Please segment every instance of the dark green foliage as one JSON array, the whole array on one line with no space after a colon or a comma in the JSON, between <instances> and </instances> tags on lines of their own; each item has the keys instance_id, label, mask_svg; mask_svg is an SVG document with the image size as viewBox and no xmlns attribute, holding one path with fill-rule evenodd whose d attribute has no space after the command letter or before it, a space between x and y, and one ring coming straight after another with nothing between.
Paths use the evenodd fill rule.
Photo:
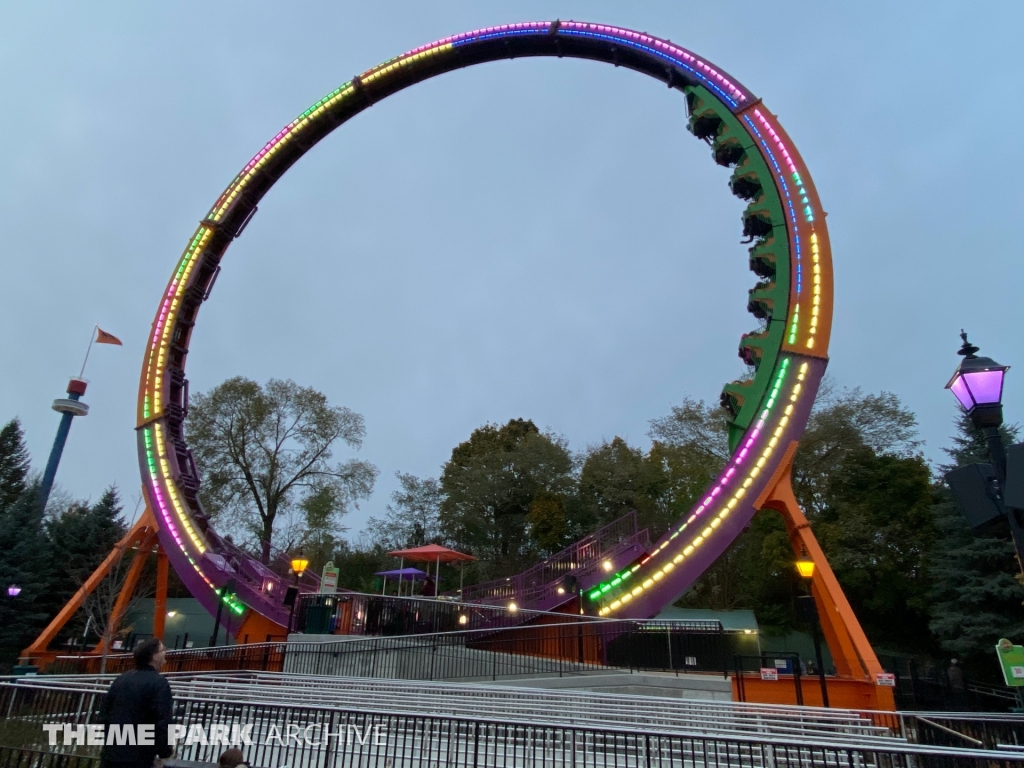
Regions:
<instances>
[{"instance_id":1,"label":"dark green foliage","mask_svg":"<svg viewBox=\"0 0 1024 768\"><path fill-rule=\"evenodd\" d=\"M1008 531L1003 535L979 536L972 531L954 504L944 482L936 487L936 502L932 510L940 535L933 555L930 576L933 583L930 627L944 650L963 659L971 671L984 677L994 675L993 648L999 639L1005 637L1016 643L1024 642L1024 590L1021 586L1018 566ZM989 461L988 449L984 434L974 426L964 412L960 412L956 423L957 431L952 440L952 448L945 449L952 462L940 468L941 475L964 464ZM1015 424L1003 428L1004 443L1015 442L1019 429Z\"/></svg>"},{"instance_id":2,"label":"dark green foliage","mask_svg":"<svg viewBox=\"0 0 1024 768\"><path fill-rule=\"evenodd\" d=\"M930 575L933 582L930 626L944 650L964 660L973 668L995 667L994 646L999 639L1005 637L1018 644L1024 641L1024 610L1021 605L1024 593L1017 578L1018 572L1012 544L1007 538L976 536L968 527L962 515L947 498L933 508L936 522L942 535L934 555Z\"/></svg>"},{"instance_id":3,"label":"dark green foliage","mask_svg":"<svg viewBox=\"0 0 1024 768\"><path fill-rule=\"evenodd\" d=\"M20 651L28 645L45 625L50 617L48 608L52 574L56 571L43 525L43 511L39 503L38 486L33 484L0 518L0 600L0 668L7 668L16 661ZM9 598L6 593L7 586L18 585L22 591L17 597Z\"/></svg>"},{"instance_id":4,"label":"dark green foliage","mask_svg":"<svg viewBox=\"0 0 1024 768\"><path fill-rule=\"evenodd\" d=\"M503 426L487 425L474 431L468 440L457 446L442 470L440 486L444 496L440 506L440 522L443 535L457 548L471 552L479 558L479 579L510 575L530 565L535 558L535 545L530 536L529 519L531 505L540 492L566 497L572 493L574 484L573 461L564 441L559 437L542 433L530 420L514 419Z\"/></svg>"},{"instance_id":5,"label":"dark green foliage","mask_svg":"<svg viewBox=\"0 0 1024 768\"><path fill-rule=\"evenodd\" d=\"M334 564L339 570L338 587L370 594L380 589L374 573L398 567L391 564L392 558L386 556L385 552L379 548L365 549L355 549L343 542L335 552L333 559Z\"/></svg>"},{"instance_id":6,"label":"dark green foliage","mask_svg":"<svg viewBox=\"0 0 1024 768\"><path fill-rule=\"evenodd\" d=\"M60 563L61 567L52 571L51 606L54 613L58 610L75 594L81 585L113 549L116 544L128 530L122 515L123 511L117 489L112 486L105 490L99 501L90 507L79 505L72 506L57 517L46 522L45 527L54 561ZM68 629L76 631L79 622L74 622Z\"/></svg>"},{"instance_id":7,"label":"dark green foliage","mask_svg":"<svg viewBox=\"0 0 1024 768\"><path fill-rule=\"evenodd\" d=\"M670 485L667 468L663 462L652 461L639 450L631 447L621 437L616 437L610 442L599 446L588 452L580 473L578 490L580 503L587 515L588 528L597 528L610 522L635 509L641 526L654 528L653 534L660 535L663 522L659 513L659 503Z\"/></svg>"},{"instance_id":8,"label":"dark green foliage","mask_svg":"<svg viewBox=\"0 0 1024 768\"><path fill-rule=\"evenodd\" d=\"M8 422L0 431L0 513L16 502L26 489L30 464L28 451L24 443L24 437L19 420L15 418Z\"/></svg>"},{"instance_id":9,"label":"dark green foliage","mask_svg":"<svg viewBox=\"0 0 1024 768\"><path fill-rule=\"evenodd\" d=\"M847 453L829 479L822 499L826 502L814 520L814 530L866 634L876 645L908 652L928 653L935 649L928 625L930 615L928 561L938 534L931 508L932 498L929 468L921 457L879 453L865 446Z\"/></svg>"}]
</instances>

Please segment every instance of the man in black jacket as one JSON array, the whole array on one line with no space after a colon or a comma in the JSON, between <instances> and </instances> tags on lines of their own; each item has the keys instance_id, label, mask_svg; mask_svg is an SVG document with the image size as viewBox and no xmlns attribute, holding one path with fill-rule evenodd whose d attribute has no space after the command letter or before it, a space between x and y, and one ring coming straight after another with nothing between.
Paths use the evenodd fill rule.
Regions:
<instances>
[{"instance_id":1,"label":"man in black jacket","mask_svg":"<svg viewBox=\"0 0 1024 768\"><path fill-rule=\"evenodd\" d=\"M157 671L164 664L166 649L159 639L154 638L141 643L134 652L136 669L122 674L112 683L101 706L100 720L105 727L106 740L101 752L101 768L152 768L155 758L168 758L174 752L168 741L168 729L173 713L173 702L169 682ZM140 734L140 725L152 725L152 744L138 744L139 739L121 738L122 744L112 743L112 727L116 724L123 731L127 725L137 738Z\"/></svg>"}]
</instances>

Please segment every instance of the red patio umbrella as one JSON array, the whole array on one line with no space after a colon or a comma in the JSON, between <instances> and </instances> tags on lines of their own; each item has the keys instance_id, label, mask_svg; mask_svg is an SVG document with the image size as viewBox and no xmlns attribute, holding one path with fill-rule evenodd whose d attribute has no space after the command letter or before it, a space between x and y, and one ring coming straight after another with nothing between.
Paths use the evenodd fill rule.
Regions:
<instances>
[{"instance_id":1,"label":"red patio umbrella","mask_svg":"<svg viewBox=\"0 0 1024 768\"><path fill-rule=\"evenodd\" d=\"M438 583L440 582L439 571L440 562L461 562L474 561L478 558L437 544L428 544L418 547L393 551L386 554L391 556L400 557L404 565L404 559L408 559L413 562L429 562L433 559L436 563L435 573ZM462 568L460 568L460 600L462 589Z\"/></svg>"}]
</instances>

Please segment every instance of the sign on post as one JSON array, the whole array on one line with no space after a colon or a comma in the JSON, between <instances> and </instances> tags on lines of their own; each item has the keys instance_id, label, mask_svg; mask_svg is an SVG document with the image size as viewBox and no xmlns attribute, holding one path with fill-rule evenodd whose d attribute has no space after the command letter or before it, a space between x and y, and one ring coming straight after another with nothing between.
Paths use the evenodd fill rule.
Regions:
<instances>
[{"instance_id":1,"label":"sign on post","mask_svg":"<svg viewBox=\"0 0 1024 768\"><path fill-rule=\"evenodd\" d=\"M322 594L334 594L337 590L338 579L340 574L340 569L334 567L333 561L328 561L323 568L319 592Z\"/></svg>"},{"instance_id":2,"label":"sign on post","mask_svg":"<svg viewBox=\"0 0 1024 768\"><path fill-rule=\"evenodd\" d=\"M1024 687L1024 646L1012 644L1008 639L1002 638L996 646L997 653L1006 685L1013 687Z\"/></svg>"},{"instance_id":3,"label":"sign on post","mask_svg":"<svg viewBox=\"0 0 1024 768\"><path fill-rule=\"evenodd\" d=\"M876 673L876 685L883 687L895 687L896 685L895 673Z\"/></svg>"}]
</instances>

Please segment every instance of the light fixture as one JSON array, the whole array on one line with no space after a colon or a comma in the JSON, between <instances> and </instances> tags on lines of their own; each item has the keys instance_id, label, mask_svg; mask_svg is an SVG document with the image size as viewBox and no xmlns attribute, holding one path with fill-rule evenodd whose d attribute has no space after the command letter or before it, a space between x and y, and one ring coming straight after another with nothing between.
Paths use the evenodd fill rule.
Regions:
<instances>
[{"instance_id":1,"label":"light fixture","mask_svg":"<svg viewBox=\"0 0 1024 768\"><path fill-rule=\"evenodd\" d=\"M800 577L806 580L812 579L815 571L815 562L805 553L800 559L796 561L796 567Z\"/></svg>"},{"instance_id":2,"label":"light fixture","mask_svg":"<svg viewBox=\"0 0 1024 768\"><path fill-rule=\"evenodd\" d=\"M468 616L464 614L463 614L459 616L458 623L463 626L467 624L468 622Z\"/></svg>"},{"instance_id":3,"label":"light fixture","mask_svg":"<svg viewBox=\"0 0 1024 768\"><path fill-rule=\"evenodd\" d=\"M510 602L508 605L508 611L511 613L516 613L518 609L518 605L514 602Z\"/></svg>"},{"instance_id":4,"label":"light fixture","mask_svg":"<svg viewBox=\"0 0 1024 768\"><path fill-rule=\"evenodd\" d=\"M175 610L169 610L165 615L169 618L173 618L179 613Z\"/></svg>"},{"instance_id":5,"label":"light fixture","mask_svg":"<svg viewBox=\"0 0 1024 768\"><path fill-rule=\"evenodd\" d=\"M964 357L957 370L945 387L951 390L974 424L980 428L1001 426L1003 420L1001 401L1004 376L1009 367L1001 365L987 357L978 357L975 353L980 349L969 343L965 332L961 331L962 347L957 353Z\"/></svg>"},{"instance_id":6,"label":"light fixture","mask_svg":"<svg viewBox=\"0 0 1024 768\"><path fill-rule=\"evenodd\" d=\"M613 568L613 563L609 560L604 560L602 565L605 572L610 572Z\"/></svg>"},{"instance_id":7,"label":"light fixture","mask_svg":"<svg viewBox=\"0 0 1024 768\"><path fill-rule=\"evenodd\" d=\"M18 596L22 590L22 588L16 585L12 585L7 587L7 595L12 598Z\"/></svg>"},{"instance_id":8,"label":"light fixture","mask_svg":"<svg viewBox=\"0 0 1024 768\"><path fill-rule=\"evenodd\" d=\"M564 595L565 591L564 587L560 586L557 589L557 594L560 595Z\"/></svg>"},{"instance_id":9,"label":"light fixture","mask_svg":"<svg viewBox=\"0 0 1024 768\"><path fill-rule=\"evenodd\" d=\"M291 560L291 567L293 572L297 578L301 577L308 567L309 561L301 552Z\"/></svg>"},{"instance_id":10,"label":"light fixture","mask_svg":"<svg viewBox=\"0 0 1024 768\"><path fill-rule=\"evenodd\" d=\"M744 629L743 632L745 635L749 635L754 634L755 631L751 629Z\"/></svg>"}]
</instances>

